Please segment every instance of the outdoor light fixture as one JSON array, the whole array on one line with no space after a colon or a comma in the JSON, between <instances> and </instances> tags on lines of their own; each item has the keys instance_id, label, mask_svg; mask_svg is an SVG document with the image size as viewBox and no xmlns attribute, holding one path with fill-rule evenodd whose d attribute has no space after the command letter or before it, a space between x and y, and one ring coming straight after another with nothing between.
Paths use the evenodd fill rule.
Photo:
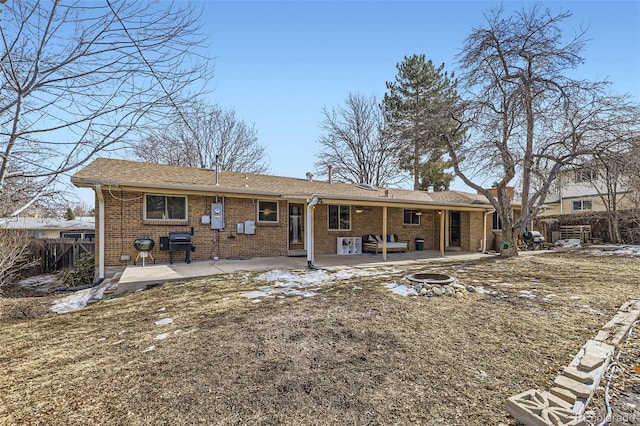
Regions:
<instances>
[{"instance_id":1,"label":"outdoor light fixture","mask_svg":"<svg viewBox=\"0 0 640 426\"><path fill-rule=\"evenodd\" d=\"M363 207L359 206L356 206L355 209L355 213L359 214L363 212Z\"/></svg>"},{"instance_id":2,"label":"outdoor light fixture","mask_svg":"<svg viewBox=\"0 0 640 426\"><path fill-rule=\"evenodd\" d=\"M424 213L420 210L417 210L415 213L416 216L420 216Z\"/></svg>"}]
</instances>

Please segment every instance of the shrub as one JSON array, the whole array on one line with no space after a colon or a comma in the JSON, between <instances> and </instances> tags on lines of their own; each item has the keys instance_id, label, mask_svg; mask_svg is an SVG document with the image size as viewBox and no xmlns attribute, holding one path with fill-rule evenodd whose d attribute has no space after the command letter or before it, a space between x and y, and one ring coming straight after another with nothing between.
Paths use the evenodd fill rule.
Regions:
<instances>
[{"instance_id":1,"label":"shrub","mask_svg":"<svg viewBox=\"0 0 640 426\"><path fill-rule=\"evenodd\" d=\"M95 269L95 261L94 256L85 254L80 257L75 266L65 269L58 274L59 281L68 287L74 287L92 284L94 279Z\"/></svg>"}]
</instances>

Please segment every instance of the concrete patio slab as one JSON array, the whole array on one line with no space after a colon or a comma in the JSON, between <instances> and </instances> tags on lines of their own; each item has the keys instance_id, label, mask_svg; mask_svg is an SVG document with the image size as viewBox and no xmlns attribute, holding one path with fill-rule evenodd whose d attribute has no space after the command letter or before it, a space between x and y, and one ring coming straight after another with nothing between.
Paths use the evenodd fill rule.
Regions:
<instances>
[{"instance_id":1,"label":"concrete patio slab","mask_svg":"<svg viewBox=\"0 0 640 426\"><path fill-rule=\"evenodd\" d=\"M222 274L247 271L263 271L276 269L295 270L309 269L306 257L283 257L262 257L242 259L225 259L201 261L193 261L189 264L182 262L175 262L171 264L162 264L130 265L125 268L118 282L118 293L130 290L134 290L166 282ZM413 251L402 253L389 253L385 262L380 254L344 255L326 255L316 256L313 266L320 268L342 269L347 268L359 268L405 264L412 264L423 261L442 261L454 259L467 259L494 256L496 254L469 253L459 252L447 252L445 257L441 257L439 251Z\"/></svg>"}]
</instances>

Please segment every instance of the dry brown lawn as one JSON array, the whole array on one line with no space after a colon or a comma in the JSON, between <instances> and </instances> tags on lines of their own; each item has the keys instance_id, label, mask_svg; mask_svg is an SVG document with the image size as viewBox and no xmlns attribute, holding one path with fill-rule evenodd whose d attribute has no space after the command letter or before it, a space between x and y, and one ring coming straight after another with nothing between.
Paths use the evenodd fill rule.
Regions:
<instances>
[{"instance_id":1,"label":"dry brown lawn","mask_svg":"<svg viewBox=\"0 0 640 426\"><path fill-rule=\"evenodd\" d=\"M44 313L53 296L0 299L0 424L35 425L189 425L196 424L233 425L479 425L516 424L504 410L506 398L531 388L547 389L561 368L568 364L587 339L592 338L626 300L639 297L640 259L629 257L597 257L578 252L554 252L508 259L487 258L480 260L414 264L407 271L450 273L466 284L483 287L493 293L470 293L465 297L405 297L394 294L381 284L403 279L404 272L355 278L320 286L316 297L274 297L255 304L241 294L268 283L255 281L256 274L235 274L180 282L103 301L82 310L60 315ZM163 318L174 319L169 325L154 324Z\"/></svg>"}]
</instances>

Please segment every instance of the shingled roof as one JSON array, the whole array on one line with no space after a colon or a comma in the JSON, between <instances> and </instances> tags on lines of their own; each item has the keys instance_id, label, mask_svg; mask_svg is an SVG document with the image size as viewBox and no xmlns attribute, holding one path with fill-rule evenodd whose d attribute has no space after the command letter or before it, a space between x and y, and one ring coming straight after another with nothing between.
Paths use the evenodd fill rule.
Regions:
<instances>
[{"instance_id":1,"label":"shingled roof","mask_svg":"<svg viewBox=\"0 0 640 426\"><path fill-rule=\"evenodd\" d=\"M150 191L156 190L188 191L227 194L272 196L293 199L304 199L314 196L323 198L353 200L354 202L391 203L395 204L400 202L427 205L454 205L462 207L485 208L490 207L485 197L458 191L428 192L393 188L376 188L359 185L259 174L225 171L220 171L216 177L216 170L114 159L98 158L72 176L71 181L75 186L92 188L98 185Z\"/></svg>"}]
</instances>

